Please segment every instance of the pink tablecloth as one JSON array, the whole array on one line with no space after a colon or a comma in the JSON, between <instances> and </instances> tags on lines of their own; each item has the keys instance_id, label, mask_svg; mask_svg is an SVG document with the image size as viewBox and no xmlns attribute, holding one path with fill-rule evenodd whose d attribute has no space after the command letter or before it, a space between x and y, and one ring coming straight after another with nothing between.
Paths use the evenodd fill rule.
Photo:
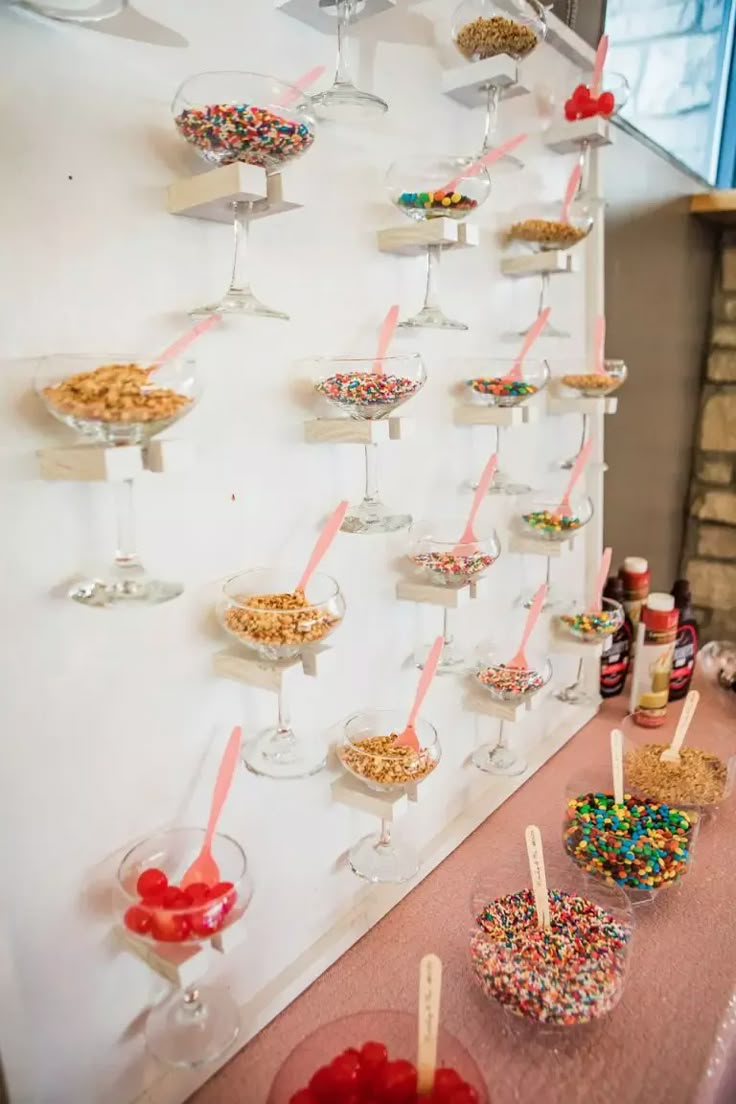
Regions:
<instances>
[{"instance_id":1,"label":"pink tablecloth","mask_svg":"<svg viewBox=\"0 0 736 1104\"><path fill-rule=\"evenodd\" d=\"M693 867L681 886L636 909L635 942L626 990L619 1006L603 1022L562 1033L541 1033L527 1024L518 1024L485 1000L471 982L467 960L470 884L477 871L518 868L519 887L527 884L522 830L530 821L539 824L547 841L558 841L565 780L583 764L604 759L608 729L625 712L623 698L607 703L601 713L398 906L190 1099L193 1104L264 1104L275 1070L294 1044L320 1024L345 1013L370 1008L411 1009L419 958L431 949L444 961L443 1018L446 1027L464 1042L483 1069L494 1104L736 1104L736 894L734 890L736 807L733 801L703 826ZM700 723L711 718L723 725L731 708L733 748L736 752L736 704L711 689L701 704ZM669 733L680 709L673 705L665 733Z\"/></svg>"}]
</instances>

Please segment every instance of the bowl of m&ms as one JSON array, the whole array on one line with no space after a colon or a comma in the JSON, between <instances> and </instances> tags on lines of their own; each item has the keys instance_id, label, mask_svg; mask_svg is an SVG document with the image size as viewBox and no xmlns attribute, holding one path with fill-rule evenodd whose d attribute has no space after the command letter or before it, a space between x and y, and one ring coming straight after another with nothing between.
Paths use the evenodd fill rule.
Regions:
<instances>
[{"instance_id":1,"label":"bowl of m&ms","mask_svg":"<svg viewBox=\"0 0 736 1104\"><path fill-rule=\"evenodd\" d=\"M431 583L452 586L461 586L478 580L484 576L500 556L500 545L495 529L486 521L477 521L475 525L474 540L464 542L460 541L466 521L465 517L452 516L414 522L411 527L408 560L417 573Z\"/></svg>"},{"instance_id":2,"label":"bowl of m&ms","mask_svg":"<svg viewBox=\"0 0 736 1104\"><path fill-rule=\"evenodd\" d=\"M473 677L482 690L499 702L514 703L529 700L546 687L553 675L550 659L538 651L530 650L527 655L528 665L524 667L510 665L511 656L496 650L480 654L477 660Z\"/></svg>"},{"instance_id":3,"label":"bowl of m&ms","mask_svg":"<svg viewBox=\"0 0 736 1104\"><path fill-rule=\"evenodd\" d=\"M322 1026L297 1044L277 1072L266 1104L490 1104L483 1076L477 1064L460 1041L441 1027L438 1034L437 1063L431 1092L420 1095L418 1091L418 1074L416 1066L417 1022L415 1014L396 1011L367 1011L345 1016Z\"/></svg>"},{"instance_id":4,"label":"bowl of m&ms","mask_svg":"<svg viewBox=\"0 0 736 1104\"><path fill-rule=\"evenodd\" d=\"M188 880L184 875L199 854L205 839L204 829L182 827L161 830L140 841L126 853L119 866L117 880L122 906L122 921L126 930L139 939L156 943L199 943L217 934L240 919L250 903L252 892L245 853L235 840L223 833L215 833L211 845L211 853L219 872L219 879L210 883Z\"/></svg>"},{"instance_id":5,"label":"bowl of m&ms","mask_svg":"<svg viewBox=\"0 0 736 1104\"><path fill-rule=\"evenodd\" d=\"M560 615L558 620L560 628L563 632L586 643L598 643L615 634L624 622L624 611L621 604L610 598L602 598L600 609L592 609L585 606L575 607Z\"/></svg>"},{"instance_id":6,"label":"bowl of m&ms","mask_svg":"<svg viewBox=\"0 0 736 1104\"><path fill-rule=\"evenodd\" d=\"M560 498L555 499L548 493L541 495L535 492L520 500L518 517L524 534L540 540L558 542L568 540L590 521L593 515L593 503L588 495L572 495L568 508L562 509Z\"/></svg>"},{"instance_id":7,"label":"bowl of m&ms","mask_svg":"<svg viewBox=\"0 0 736 1104\"><path fill-rule=\"evenodd\" d=\"M677 885L690 869L699 827L699 815L692 810L662 802L625 790L622 802L617 802L605 784L599 788L590 778L581 775L569 781L563 821L563 845L569 857L591 879L620 887L636 902L648 901L661 890Z\"/></svg>"},{"instance_id":8,"label":"bowl of m&ms","mask_svg":"<svg viewBox=\"0 0 736 1104\"><path fill-rule=\"evenodd\" d=\"M313 145L316 123L310 100L298 88L271 76L251 72L224 71L200 73L185 80L176 93L171 109L177 130L205 161L216 166L240 162L272 170L304 154Z\"/></svg>"},{"instance_id":9,"label":"bowl of m&ms","mask_svg":"<svg viewBox=\"0 0 736 1104\"><path fill-rule=\"evenodd\" d=\"M520 363L510 359L479 360L479 373L464 381L464 394L468 401L475 404L502 407L512 407L522 404L546 387L550 375L549 366L546 360L525 359Z\"/></svg>"},{"instance_id":10,"label":"bowl of m&ms","mask_svg":"<svg viewBox=\"0 0 736 1104\"><path fill-rule=\"evenodd\" d=\"M485 202L490 192L491 180L486 169L465 178L462 174L475 163L472 157L439 155L435 156L411 156L402 158L393 163L387 172L386 183L391 202L405 215L416 222L440 218L463 219Z\"/></svg>"},{"instance_id":11,"label":"bowl of m&ms","mask_svg":"<svg viewBox=\"0 0 736 1104\"><path fill-rule=\"evenodd\" d=\"M562 386L563 392L571 392L575 397L586 398L592 398L605 397L612 394L620 388L627 379L627 366L623 360L605 359L601 371L589 371L567 372L559 378L559 382Z\"/></svg>"},{"instance_id":12,"label":"bowl of m&ms","mask_svg":"<svg viewBox=\"0 0 736 1104\"><path fill-rule=\"evenodd\" d=\"M597 117L609 118L620 111L630 96L630 87L626 78L623 74L609 72L604 74L600 89L596 94L591 87L583 83L579 84L564 104L564 116L570 122Z\"/></svg>"},{"instance_id":13,"label":"bowl of m&ms","mask_svg":"<svg viewBox=\"0 0 736 1104\"><path fill-rule=\"evenodd\" d=\"M626 978L634 927L632 906L621 889L591 883L561 858L553 854L546 857L550 925L540 929L531 888L522 888L524 878L511 873L478 878L471 895L470 963L475 981L488 999L499 1004L508 1014L544 1029L566 1028L588 1023L609 1014L621 999Z\"/></svg>"},{"instance_id":14,"label":"bowl of m&ms","mask_svg":"<svg viewBox=\"0 0 736 1104\"><path fill-rule=\"evenodd\" d=\"M315 389L331 406L358 420L376 420L387 417L415 396L426 383L426 372L420 354L397 354L381 358L323 357L314 362L318 373Z\"/></svg>"}]
</instances>

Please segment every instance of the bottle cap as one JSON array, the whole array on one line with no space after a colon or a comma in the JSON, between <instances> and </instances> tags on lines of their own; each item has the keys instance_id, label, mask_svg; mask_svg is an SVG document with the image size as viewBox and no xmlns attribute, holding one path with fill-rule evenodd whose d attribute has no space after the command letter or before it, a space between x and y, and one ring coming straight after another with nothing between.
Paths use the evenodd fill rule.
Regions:
<instances>
[{"instance_id":1,"label":"bottle cap","mask_svg":"<svg viewBox=\"0 0 736 1104\"><path fill-rule=\"evenodd\" d=\"M638 575L645 574L648 570L649 565L646 559L639 557L626 557L623 562L623 570L628 574Z\"/></svg>"},{"instance_id":2,"label":"bottle cap","mask_svg":"<svg viewBox=\"0 0 736 1104\"><path fill-rule=\"evenodd\" d=\"M649 594L646 600L646 604L647 608L655 612L671 612L675 607L675 601L673 595L662 593L654 592Z\"/></svg>"}]
</instances>

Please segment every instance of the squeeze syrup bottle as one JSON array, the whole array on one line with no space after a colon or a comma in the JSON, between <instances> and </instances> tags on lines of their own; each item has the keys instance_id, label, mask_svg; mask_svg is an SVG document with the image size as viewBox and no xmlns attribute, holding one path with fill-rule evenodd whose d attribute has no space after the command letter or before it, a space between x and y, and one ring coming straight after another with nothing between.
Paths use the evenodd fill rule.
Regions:
<instances>
[{"instance_id":1,"label":"squeeze syrup bottle","mask_svg":"<svg viewBox=\"0 0 736 1104\"><path fill-rule=\"evenodd\" d=\"M687 579L677 579L673 587L672 592L679 617L672 672L670 677L669 700L674 701L685 697L689 689L694 670L698 648L698 628L692 612L690 587Z\"/></svg>"},{"instance_id":2,"label":"squeeze syrup bottle","mask_svg":"<svg viewBox=\"0 0 736 1104\"><path fill-rule=\"evenodd\" d=\"M632 658L635 653L637 644L637 630L643 604L649 593L651 577L647 560L640 557L626 557L619 573L623 583L624 591L623 602L624 608L629 617L633 631L632 650Z\"/></svg>"},{"instance_id":3,"label":"squeeze syrup bottle","mask_svg":"<svg viewBox=\"0 0 736 1104\"><path fill-rule=\"evenodd\" d=\"M643 727L658 727L664 724L669 696L669 684L678 625L678 613L673 595L658 593L651 593L642 609L637 636L637 650L634 662L630 707L634 722Z\"/></svg>"},{"instance_id":4,"label":"squeeze syrup bottle","mask_svg":"<svg viewBox=\"0 0 736 1104\"><path fill-rule=\"evenodd\" d=\"M619 695L623 690L630 666L633 629L627 614L625 616L623 624L610 640L609 647L602 655L600 673L600 692L603 699ZM620 577L613 576L608 579L603 593L604 597L609 598L623 604L624 586Z\"/></svg>"}]
</instances>

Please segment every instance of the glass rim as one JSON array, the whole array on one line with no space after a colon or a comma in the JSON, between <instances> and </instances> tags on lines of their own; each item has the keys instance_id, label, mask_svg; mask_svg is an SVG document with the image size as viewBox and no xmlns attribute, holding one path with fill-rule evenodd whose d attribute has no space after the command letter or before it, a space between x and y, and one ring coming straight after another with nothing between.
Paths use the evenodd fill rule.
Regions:
<instances>
[{"instance_id":1,"label":"glass rim","mask_svg":"<svg viewBox=\"0 0 736 1104\"><path fill-rule=\"evenodd\" d=\"M373 363L377 362L384 363L413 361L423 366L424 362L421 354L417 352L409 353L392 353L379 358L374 355L324 355L298 358L297 364L318 363L316 364L333 363Z\"/></svg>"},{"instance_id":2,"label":"glass rim","mask_svg":"<svg viewBox=\"0 0 736 1104\"><path fill-rule=\"evenodd\" d=\"M311 577L311 582L318 579L328 583L331 591L329 595L317 602L309 602L307 607L298 607L290 609L284 609L260 605L252 606L247 602L239 601L237 597L229 592L228 587L239 579L260 573L277 573L292 574L292 568L288 566L283 568L256 567L239 572L225 579L222 586L222 592L225 598L239 608L251 610L255 612L293 616L302 608L318 608L327 604L341 594L340 586L332 576L321 572L315 572ZM303 567L293 567L293 577L298 579L303 571ZM279 593L296 593L296 586L290 591L283 591ZM247 597L259 596L254 594Z\"/></svg>"},{"instance_id":3,"label":"glass rim","mask_svg":"<svg viewBox=\"0 0 736 1104\"><path fill-rule=\"evenodd\" d=\"M180 98L191 106L197 106L181 94L186 85L199 79L214 77L238 77L270 81L284 90L296 91L299 99L287 107L292 108L296 107L299 101L303 101L306 107L310 102L311 98L301 89L297 85L270 74L253 71L227 69L229 70L207 70L191 74L179 84L171 102L171 110L174 111L174 106Z\"/></svg>"},{"instance_id":4,"label":"glass rim","mask_svg":"<svg viewBox=\"0 0 736 1104\"><path fill-rule=\"evenodd\" d=\"M152 371L152 375L165 369L169 366L190 366L192 373L196 375L196 359L192 356L183 356L167 358L163 364L147 358L118 353L99 354L91 353L70 353L44 354L30 358L37 366L39 370L34 374L34 382L56 379L63 380L80 373L73 371L65 373L52 370L54 361L60 362L65 360L95 363L100 368L118 367L122 369L131 366L138 367ZM44 367L49 370L44 373Z\"/></svg>"},{"instance_id":5,"label":"glass rim","mask_svg":"<svg viewBox=\"0 0 736 1104\"><path fill-rule=\"evenodd\" d=\"M543 677L543 686L531 688L521 693L512 695L512 701L514 697L520 700L532 693L542 690L549 682L553 673L553 669L550 656L543 653L540 657L544 661L540 669L533 666L527 666L526 670L530 670ZM481 687L491 693L503 693L503 691L490 687L482 682L480 678L481 673L488 670L508 669L508 664L501 661L495 663L483 662L480 658L476 663L472 673L474 680L478 682ZM497 653L490 652L486 654L488 658ZM535 653L533 646L530 650L533 658Z\"/></svg>"},{"instance_id":6,"label":"glass rim","mask_svg":"<svg viewBox=\"0 0 736 1104\"><path fill-rule=\"evenodd\" d=\"M499 546L499 556L500 554L500 542L495 525L491 524L490 531L483 536L478 535L478 540L461 542L459 537L442 539L435 537L431 532L421 536L417 530L422 526L430 526L439 527L447 525L453 530L462 534L464 527L467 522L467 516L459 516L449 515L432 518L419 518L410 525L408 533L411 546L425 541L441 547L447 546L452 547L460 546L465 547L470 547L474 544L480 544L495 541ZM476 520L474 524L474 530L477 534L482 527L482 523ZM410 551L407 555L411 555Z\"/></svg>"},{"instance_id":7,"label":"glass rim","mask_svg":"<svg viewBox=\"0 0 736 1104\"><path fill-rule=\"evenodd\" d=\"M206 834L206 828L191 826L178 826L162 829L144 836L129 848L121 859L116 871L116 885L120 892L131 904L161 912L171 916L179 914L191 914L205 911L214 905L230 892L237 891L250 876L247 854L241 844L233 836L223 832L215 832L212 839L224 839L234 846L242 862L242 870L237 880L232 883L233 889L216 898L197 904L173 908L162 905L146 906L137 892L131 893L124 884L122 875L125 865L137 850L156 837L191 832L201 833L203 839Z\"/></svg>"},{"instance_id":8,"label":"glass rim","mask_svg":"<svg viewBox=\"0 0 736 1104\"><path fill-rule=\"evenodd\" d=\"M365 750L356 746L356 741L348 734L347 729L350 723L370 714L384 715L389 714L404 714L402 709L386 707L382 708L371 707L358 710L343 719L342 726L344 738L343 746L348 745L355 748L359 753L370 759L387 760L391 761L393 757ZM434 747L439 748L439 736L435 725L421 714L415 720L415 728L417 723L424 724L431 732L431 741L427 744L420 744L420 751L427 751ZM394 734L389 731L388 735L400 735L403 728ZM363 735L359 739L370 739L370 736Z\"/></svg>"}]
</instances>

